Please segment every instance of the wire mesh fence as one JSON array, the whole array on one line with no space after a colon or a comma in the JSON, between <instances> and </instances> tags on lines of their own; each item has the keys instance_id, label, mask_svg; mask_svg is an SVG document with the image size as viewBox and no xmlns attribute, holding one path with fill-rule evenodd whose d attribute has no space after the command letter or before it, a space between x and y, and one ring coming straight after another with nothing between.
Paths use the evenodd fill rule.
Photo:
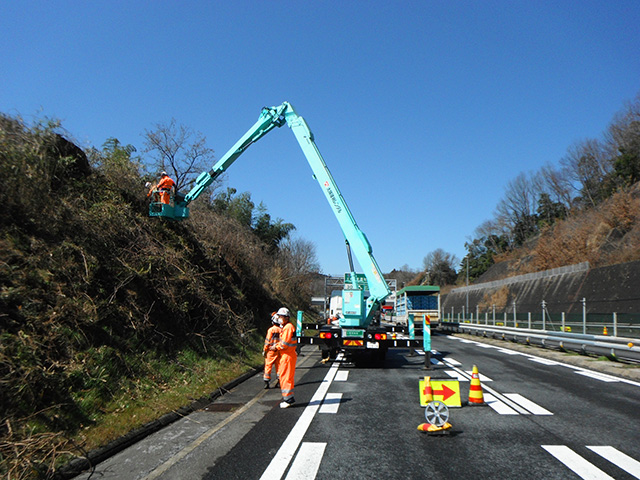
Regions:
<instances>
[{"instance_id":1,"label":"wire mesh fence","mask_svg":"<svg viewBox=\"0 0 640 480\"><path fill-rule=\"evenodd\" d=\"M465 306L453 307L448 311L441 312L441 317L444 322L455 322L530 329L545 331L556 331L595 335L600 335L617 337L640 338L640 313L602 313L588 312L588 303L586 299L581 299L582 313L572 313L550 310L543 300L538 311L519 311L516 303L501 309L493 305L489 309L476 307L474 311L466 311Z\"/></svg>"}]
</instances>

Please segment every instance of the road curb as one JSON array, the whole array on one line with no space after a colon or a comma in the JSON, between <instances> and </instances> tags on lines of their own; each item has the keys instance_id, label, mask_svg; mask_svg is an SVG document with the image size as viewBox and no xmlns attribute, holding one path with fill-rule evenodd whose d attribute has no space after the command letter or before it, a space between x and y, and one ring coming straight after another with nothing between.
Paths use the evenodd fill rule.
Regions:
<instances>
[{"instance_id":1,"label":"road curb","mask_svg":"<svg viewBox=\"0 0 640 480\"><path fill-rule=\"evenodd\" d=\"M191 413L202 408L224 394L224 393L262 371L262 367L257 367L222 386L212 393L194 401L189 405L175 410L128 433L104 446L90 452L84 457L76 458L57 470L53 477L57 480L66 480L80 474L95 465L109 458L139 441Z\"/></svg>"}]
</instances>

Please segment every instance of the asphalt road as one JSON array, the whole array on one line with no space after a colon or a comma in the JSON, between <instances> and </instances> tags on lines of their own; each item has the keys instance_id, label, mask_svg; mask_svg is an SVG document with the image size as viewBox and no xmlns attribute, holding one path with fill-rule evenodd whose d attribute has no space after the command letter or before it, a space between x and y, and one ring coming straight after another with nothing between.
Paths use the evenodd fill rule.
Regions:
<instances>
[{"instance_id":1,"label":"asphalt road","mask_svg":"<svg viewBox=\"0 0 640 480\"><path fill-rule=\"evenodd\" d=\"M288 409L278 409L279 391L263 390L260 375L254 376L215 401L211 406L185 417L97 466L93 472L80 475L78 479L322 479L361 478L365 479L478 478L504 479L523 478L565 479L578 478L640 479L640 382L563 362L566 356L547 358L534 354L537 350L510 349L506 343L481 343L469 337L433 335L434 363L432 370L424 370L424 355L411 355L408 350L390 351L384 365L351 365L341 361L320 365L318 351L305 346L296 370L296 405ZM419 382L426 374L435 379L458 380L462 407L449 409L451 428L446 435L429 435L416 429L425 420L424 408L420 406ZM486 406L467 406L472 365L478 366Z\"/></svg>"}]
</instances>

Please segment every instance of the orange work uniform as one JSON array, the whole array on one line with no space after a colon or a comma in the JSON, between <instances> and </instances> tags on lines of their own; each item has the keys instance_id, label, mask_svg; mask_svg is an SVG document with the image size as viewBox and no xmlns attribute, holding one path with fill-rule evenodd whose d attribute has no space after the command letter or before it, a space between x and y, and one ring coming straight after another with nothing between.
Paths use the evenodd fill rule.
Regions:
<instances>
[{"instance_id":1,"label":"orange work uniform","mask_svg":"<svg viewBox=\"0 0 640 480\"><path fill-rule=\"evenodd\" d=\"M263 378L265 382L269 383L271 379L271 373L274 366L278 374L280 354L278 350L270 350L270 347L275 347L278 343L280 339L281 327L278 325L273 325L268 330L266 336L264 346L265 365Z\"/></svg>"},{"instance_id":2,"label":"orange work uniform","mask_svg":"<svg viewBox=\"0 0 640 480\"><path fill-rule=\"evenodd\" d=\"M277 351L280 352L280 365L278 371L283 401L289 403L294 403L294 383L295 369L297 358L297 340L294 326L289 322L284 325L280 334L280 341L276 346Z\"/></svg>"},{"instance_id":3,"label":"orange work uniform","mask_svg":"<svg viewBox=\"0 0 640 480\"><path fill-rule=\"evenodd\" d=\"M176 185L175 181L168 176L164 175L156 186L157 191L160 193L161 201L164 204L170 204L170 194L171 188Z\"/></svg>"}]
</instances>

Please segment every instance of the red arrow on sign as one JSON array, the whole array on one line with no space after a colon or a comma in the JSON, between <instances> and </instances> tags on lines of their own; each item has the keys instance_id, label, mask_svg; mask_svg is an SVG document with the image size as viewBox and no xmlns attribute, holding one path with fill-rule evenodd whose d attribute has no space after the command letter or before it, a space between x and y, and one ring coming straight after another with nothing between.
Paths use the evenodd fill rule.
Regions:
<instances>
[{"instance_id":1,"label":"red arrow on sign","mask_svg":"<svg viewBox=\"0 0 640 480\"><path fill-rule=\"evenodd\" d=\"M450 397L456 393L455 391L443 384L442 386L442 390L433 390L433 396L441 396L443 397L443 401L445 401Z\"/></svg>"}]
</instances>

